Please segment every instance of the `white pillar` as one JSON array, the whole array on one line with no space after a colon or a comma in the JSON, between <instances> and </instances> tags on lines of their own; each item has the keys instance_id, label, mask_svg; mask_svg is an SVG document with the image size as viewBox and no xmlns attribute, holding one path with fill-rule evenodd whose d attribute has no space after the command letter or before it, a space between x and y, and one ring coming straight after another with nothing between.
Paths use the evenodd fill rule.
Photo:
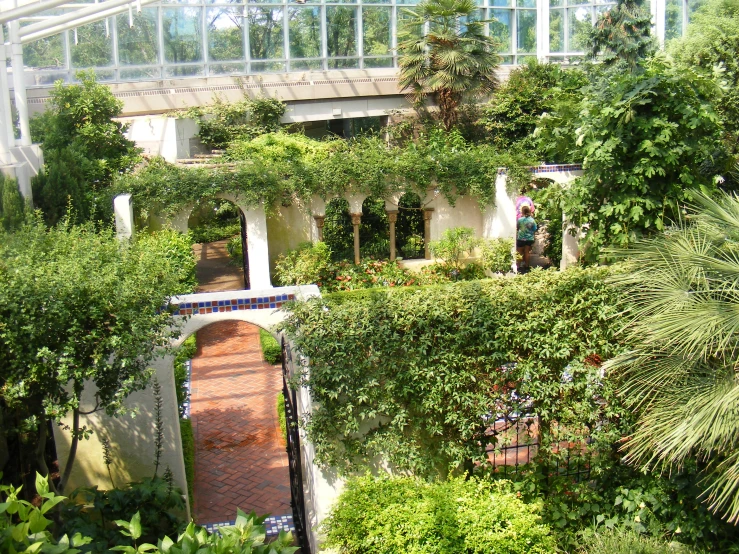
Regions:
<instances>
[{"instance_id":1,"label":"white pillar","mask_svg":"<svg viewBox=\"0 0 739 554\"><path fill-rule=\"evenodd\" d=\"M249 267L249 280L251 289L265 289L272 288L270 277L269 264L269 255L266 216L263 206L250 209L241 208L245 215L247 230L247 244Z\"/></svg>"},{"instance_id":2,"label":"white pillar","mask_svg":"<svg viewBox=\"0 0 739 554\"><path fill-rule=\"evenodd\" d=\"M7 72L7 50L4 41L3 26L0 24L0 164L6 164L11 162L9 151L10 146L14 144L14 136L12 122L12 117L8 79Z\"/></svg>"},{"instance_id":3,"label":"white pillar","mask_svg":"<svg viewBox=\"0 0 739 554\"><path fill-rule=\"evenodd\" d=\"M576 232L574 236L572 232L575 227L567 221L566 216L563 215L563 226L562 251L562 255L560 265L560 270L564 270L568 267L577 265L579 260L579 232Z\"/></svg>"},{"instance_id":4,"label":"white pillar","mask_svg":"<svg viewBox=\"0 0 739 554\"><path fill-rule=\"evenodd\" d=\"M13 74L15 100L16 106L19 116L21 135L21 146L30 146L31 142L28 110L24 72L23 53L21 41L19 34L19 21L12 21L9 23Z\"/></svg>"},{"instance_id":5,"label":"white pillar","mask_svg":"<svg viewBox=\"0 0 739 554\"><path fill-rule=\"evenodd\" d=\"M116 231L116 235L119 240L129 239L133 237L134 231L134 219L132 199L131 194L123 194L114 197L114 210Z\"/></svg>"}]
</instances>

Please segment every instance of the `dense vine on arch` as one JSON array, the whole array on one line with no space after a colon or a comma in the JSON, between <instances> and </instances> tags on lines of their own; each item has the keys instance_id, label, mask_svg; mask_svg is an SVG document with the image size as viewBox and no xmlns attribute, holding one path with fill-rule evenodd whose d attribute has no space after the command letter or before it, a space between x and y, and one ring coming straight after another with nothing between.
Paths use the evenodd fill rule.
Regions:
<instances>
[{"instance_id":1,"label":"dense vine on arch","mask_svg":"<svg viewBox=\"0 0 739 554\"><path fill-rule=\"evenodd\" d=\"M495 178L499 167L506 167L513 186L523 182L529 177L525 167L533 162L520 153L501 152L489 145L468 143L456 132L433 131L415 141L393 146L376 136L362 137L350 141L338 140L317 141L298 134L270 133L251 140L236 141L230 145L224 156L226 163L211 167L187 168L170 164L160 158L153 159L133 173L121 176L116 185L117 192L131 192L138 202L163 215L173 215L184 207L219 193L234 193L247 204L257 205L262 202L269 209L279 204L306 203L314 195L325 197L353 192L384 198L396 192L414 192L423 197L431 185L452 203L460 195L475 195L483 206L494 204Z\"/></svg>"}]
</instances>

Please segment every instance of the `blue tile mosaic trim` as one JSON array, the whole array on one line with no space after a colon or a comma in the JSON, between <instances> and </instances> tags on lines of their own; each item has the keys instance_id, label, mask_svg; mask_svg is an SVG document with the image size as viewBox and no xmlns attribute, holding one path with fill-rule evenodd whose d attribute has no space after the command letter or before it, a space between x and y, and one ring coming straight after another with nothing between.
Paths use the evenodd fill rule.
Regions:
<instances>
[{"instance_id":1,"label":"blue tile mosaic trim","mask_svg":"<svg viewBox=\"0 0 739 554\"><path fill-rule=\"evenodd\" d=\"M278 516L271 516L267 518L264 523L266 530L267 539L278 536L280 531L295 532L295 529L293 521L293 514ZM207 524L204 525L205 529L210 533L216 532L220 527L235 526L235 520L231 521Z\"/></svg>"},{"instance_id":2,"label":"blue tile mosaic trim","mask_svg":"<svg viewBox=\"0 0 739 554\"><path fill-rule=\"evenodd\" d=\"M185 302L173 305L174 315L178 315L182 316L235 311L243 310L266 309L273 309L282 307L283 303L294 300L295 294L283 294L281 295L247 298L192 302Z\"/></svg>"},{"instance_id":3,"label":"blue tile mosaic trim","mask_svg":"<svg viewBox=\"0 0 739 554\"><path fill-rule=\"evenodd\" d=\"M559 172L578 171L582 171L582 164L561 164L557 165L546 165L530 167L529 170L532 173L550 173Z\"/></svg>"},{"instance_id":4,"label":"blue tile mosaic trim","mask_svg":"<svg viewBox=\"0 0 739 554\"><path fill-rule=\"evenodd\" d=\"M289 531L294 533L295 529L293 521L293 514L278 516L271 516L266 519L264 523L266 527L266 533L267 537L279 535L279 532L283 530L287 532Z\"/></svg>"}]
</instances>

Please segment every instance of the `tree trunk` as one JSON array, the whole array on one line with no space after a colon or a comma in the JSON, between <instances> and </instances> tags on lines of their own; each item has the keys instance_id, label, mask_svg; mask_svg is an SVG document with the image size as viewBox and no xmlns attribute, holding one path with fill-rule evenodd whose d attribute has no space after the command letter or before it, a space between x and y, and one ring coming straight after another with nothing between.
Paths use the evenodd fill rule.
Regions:
<instances>
[{"instance_id":1,"label":"tree trunk","mask_svg":"<svg viewBox=\"0 0 739 554\"><path fill-rule=\"evenodd\" d=\"M80 412L78 407L73 410L73 420L71 432L72 432L72 441L70 447L69 454L65 464L64 471L59 483L58 490L59 494L62 494L70 476L76 456L79 439L79 432Z\"/></svg>"},{"instance_id":2,"label":"tree trunk","mask_svg":"<svg viewBox=\"0 0 739 554\"><path fill-rule=\"evenodd\" d=\"M460 95L452 90L446 89L442 89L436 92L436 100L439 110L441 119L445 129L449 132L454 126L458 119L458 107L461 101Z\"/></svg>"}]
</instances>

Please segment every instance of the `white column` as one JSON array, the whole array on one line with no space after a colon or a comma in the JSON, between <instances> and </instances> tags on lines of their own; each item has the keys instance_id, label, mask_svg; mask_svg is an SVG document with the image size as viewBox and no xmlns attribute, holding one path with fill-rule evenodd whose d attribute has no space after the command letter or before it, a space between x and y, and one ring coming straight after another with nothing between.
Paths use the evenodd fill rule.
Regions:
<instances>
[{"instance_id":1,"label":"white column","mask_svg":"<svg viewBox=\"0 0 739 554\"><path fill-rule=\"evenodd\" d=\"M9 24L14 85L15 103L19 116L21 135L21 146L30 146L31 142L28 110L25 81L24 77L23 51L19 31L19 21L11 21Z\"/></svg>"},{"instance_id":2,"label":"white column","mask_svg":"<svg viewBox=\"0 0 739 554\"><path fill-rule=\"evenodd\" d=\"M13 132L7 72L7 55L6 48L4 44L3 27L4 26L0 25L0 164L6 164L11 162L9 150L10 146L14 144L14 136Z\"/></svg>"},{"instance_id":3,"label":"white column","mask_svg":"<svg viewBox=\"0 0 739 554\"><path fill-rule=\"evenodd\" d=\"M249 267L249 274L250 288L258 290L272 288L270 277L269 264L269 254L266 217L264 207L260 206L256 208L246 209L242 208L246 220L247 232L247 244Z\"/></svg>"},{"instance_id":4,"label":"white column","mask_svg":"<svg viewBox=\"0 0 739 554\"><path fill-rule=\"evenodd\" d=\"M128 239L132 238L134 233L134 219L132 199L131 194L123 194L114 197L114 210L116 231L116 235L119 240Z\"/></svg>"},{"instance_id":5,"label":"white column","mask_svg":"<svg viewBox=\"0 0 739 554\"><path fill-rule=\"evenodd\" d=\"M564 227L562 242L562 255L560 265L560 270L564 270L571 266L577 265L579 260L579 232L576 232L574 236L573 236L572 232L575 227L567 221L566 216L563 215L563 229Z\"/></svg>"}]
</instances>

